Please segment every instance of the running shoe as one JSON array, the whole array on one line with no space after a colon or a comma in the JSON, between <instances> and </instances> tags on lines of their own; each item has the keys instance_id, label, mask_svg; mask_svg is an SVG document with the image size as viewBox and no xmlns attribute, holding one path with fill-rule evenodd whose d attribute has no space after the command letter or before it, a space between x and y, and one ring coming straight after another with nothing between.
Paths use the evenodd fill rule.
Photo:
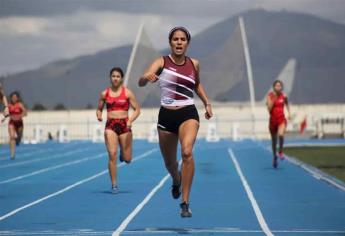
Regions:
<instances>
[{"instance_id":1,"label":"running shoe","mask_svg":"<svg viewBox=\"0 0 345 236\"><path fill-rule=\"evenodd\" d=\"M189 204L185 202L184 202L180 204L181 211L180 213L181 217L185 218L186 217L192 217L192 213L189 207Z\"/></svg>"},{"instance_id":2,"label":"running shoe","mask_svg":"<svg viewBox=\"0 0 345 236\"><path fill-rule=\"evenodd\" d=\"M111 191L112 194L118 194L119 192L119 190L117 186L112 186Z\"/></svg>"},{"instance_id":3,"label":"running shoe","mask_svg":"<svg viewBox=\"0 0 345 236\"><path fill-rule=\"evenodd\" d=\"M283 151L280 151L279 153L279 157L282 162L285 158L285 156L283 152Z\"/></svg>"},{"instance_id":4,"label":"running shoe","mask_svg":"<svg viewBox=\"0 0 345 236\"><path fill-rule=\"evenodd\" d=\"M178 199L179 198L181 194L181 189L180 191L181 184L177 184L179 185L172 185L171 190L172 195L174 199Z\"/></svg>"},{"instance_id":5,"label":"running shoe","mask_svg":"<svg viewBox=\"0 0 345 236\"><path fill-rule=\"evenodd\" d=\"M179 171L180 179L180 183L176 185L173 184L171 188L171 192L174 199L178 199L180 197L181 193L181 174Z\"/></svg>"},{"instance_id":6,"label":"running shoe","mask_svg":"<svg viewBox=\"0 0 345 236\"><path fill-rule=\"evenodd\" d=\"M15 156L11 156L10 159L10 160L14 160L15 158Z\"/></svg>"},{"instance_id":7,"label":"running shoe","mask_svg":"<svg viewBox=\"0 0 345 236\"><path fill-rule=\"evenodd\" d=\"M276 168L278 167L278 163L276 155L273 159L273 167Z\"/></svg>"},{"instance_id":8,"label":"running shoe","mask_svg":"<svg viewBox=\"0 0 345 236\"><path fill-rule=\"evenodd\" d=\"M21 141L21 137L17 137L15 140L16 144L16 146L19 146Z\"/></svg>"}]
</instances>

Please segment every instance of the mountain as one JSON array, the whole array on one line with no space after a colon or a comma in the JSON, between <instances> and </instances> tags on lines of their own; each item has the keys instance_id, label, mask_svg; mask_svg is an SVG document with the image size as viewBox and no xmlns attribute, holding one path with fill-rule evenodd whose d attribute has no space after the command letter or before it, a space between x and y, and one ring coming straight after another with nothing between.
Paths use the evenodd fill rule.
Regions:
<instances>
[{"instance_id":1,"label":"mountain","mask_svg":"<svg viewBox=\"0 0 345 236\"><path fill-rule=\"evenodd\" d=\"M253 70L256 100L261 100L273 82L290 58L295 58L297 62L297 68L294 86L290 95L290 100L294 103L345 103L345 97L345 80L344 76L345 70L345 26L333 22L308 15L283 11L279 12L268 12L261 9L240 14L244 19ZM204 70L209 70L208 75L213 73L217 74L216 68L218 64L225 60L236 60L237 55L239 60L243 60L241 53L234 49L238 53L232 56L230 46L221 48L231 40L233 48L236 43L236 36L230 34L236 34L239 15L225 20L211 27L193 38L189 54L200 59L201 65ZM242 95L248 92L248 82L244 80L222 94L213 93L209 95L220 100L243 100ZM206 89L213 91L224 91L224 78L212 77L201 78L205 81Z\"/></svg>"},{"instance_id":2,"label":"mountain","mask_svg":"<svg viewBox=\"0 0 345 236\"><path fill-rule=\"evenodd\" d=\"M296 75L290 95L290 101L296 104L307 103L345 103L345 95L343 91L345 87L345 26L310 15L282 11L278 12L270 12L262 10L253 10L224 20L208 28L192 38L188 54L192 57L199 59L201 67L201 79L210 98L220 101L244 101L249 99L248 88L241 36L238 25L238 17L242 16L244 20L253 70L256 100L261 101L273 82L290 58L295 58L297 63ZM21 91L26 103L30 108L36 103L40 103L49 108L53 108L56 104L61 103L68 108L84 108L89 104L96 106L99 92L108 85L108 72L111 67L117 65L125 69L131 52L131 45L102 51L93 55L89 55L67 60L63 60L43 66L39 69L12 75L2 79L8 92L16 89ZM137 99L144 101L146 106L154 105L156 97L159 90L155 91ZM136 92L139 88L134 86L132 89ZM168 53L167 49L163 53Z\"/></svg>"},{"instance_id":3,"label":"mountain","mask_svg":"<svg viewBox=\"0 0 345 236\"><path fill-rule=\"evenodd\" d=\"M125 70L131 50L131 45L102 51L95 54L83 56L67 60L62 60L45 65L38 69L12 75L1 79L7 92L19 90L27 106L31 108L36 104L41 104L45 107L50 109L54 108L57 104L61 104L68 109L73 108L83 109L90 106L95 108L97 104L99 93L109 85L109 72L112 67L119 66Z\"/></svg>"}]
</instances>

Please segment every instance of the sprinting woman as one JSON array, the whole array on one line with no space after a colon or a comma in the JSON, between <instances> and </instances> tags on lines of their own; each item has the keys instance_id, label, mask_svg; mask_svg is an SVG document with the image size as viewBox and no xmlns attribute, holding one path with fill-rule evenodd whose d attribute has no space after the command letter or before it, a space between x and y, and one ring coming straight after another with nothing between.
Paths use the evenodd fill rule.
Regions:
<instances>
[{"instance_id":1,"label":"sprinting woman","mask_svg":"<svg viewBox=\"0 0 345 236\"><path fill-rule=\"evenodd\" d=\"M140 108L135 96L132 92L123 85L123 81L124 75L122 69L118 67L113 67L110 72L110 78L111 86L103 91L100 96L96 113L98 121L102 121L102 112L104 105L106 105L107 111L107 120L104 133L106 145L109 157L108 167L111 181L111 189L112 193L118 193L117 180L117 169L116 165L117 155L119 152L120 162L125 161L128 165L132 159L132 130L131 132L132 123L136 120L140 113ZM134 110L130 117L128 112L130 107ZM120 147L120 151L118 151L118 144Z\"/></svg>"},{"instance_id":2,"label":"sprinting woman","mask_svg":"<svg viewBox=\"0 0 345 236\"><path fill-rule=\"evenodd\" d=\"M278 164L277 157L277 152L276 148L277 144L277 136L279 140L279 146L278 155L282 161L284 159L284 155L283 151L284 139L287 123L287 119L285 118L284 107L286 106L288 113L288 119L290 119L290 109L287 96L283 92L283 82L279 80L275 80L273 84L273 90L267 96L267 107L270 115L269 124L269 129L271 136L272 141L273 163L273 168L277 168Z\"/></svg>"},{"instance_id":3,"label":"sprinting woman","mask_svg":"<svg viewBox=\"0 0 345 236\"><path fill-rule=\"evenodd\" d=\"M164 158L165 165L172 178L172 187L171 191L174 199L178 199L181 194L181 184L182 186L182 195L180 207L182 217L191 217L192 213L189 206L190 202L190 194L194 173L193 147L196 139L199 127L199 116L196 108L194 104L194 92L199 96L203 103L206 111L205 118L209 120L212 116L211 105L202 85L199 76L199 61L186 56L186 51L191 40L190 34L186 28L182 27L174 27L169 34L169 42L171 51L170 55L156 59L142 76L139 80L139 86L144 86L149 82L153 83L158 81L161 89L161 107L159 112L157 125L159 137L159 143L161 152ZM177 151L178 141L181 145L182 161L181 173L179 172L177 158Z\"/></svg>"},{"instance_id":4,"label":"sprinting woman","mask_svg":"<svg viewBox=\"0 0 345 236\"><path fill-rule=\"evenodd\" d=\"M23 103L20 95L19 92L15 91L10 94L9 112L10 118L8 126L8 129L10 141L9 142L10 146L10 150L11 160L15 159L15 146L17 146L20 144L23 134L24 128L23 117L27 116L27 111Z\"/></svg>"}]
</instances>

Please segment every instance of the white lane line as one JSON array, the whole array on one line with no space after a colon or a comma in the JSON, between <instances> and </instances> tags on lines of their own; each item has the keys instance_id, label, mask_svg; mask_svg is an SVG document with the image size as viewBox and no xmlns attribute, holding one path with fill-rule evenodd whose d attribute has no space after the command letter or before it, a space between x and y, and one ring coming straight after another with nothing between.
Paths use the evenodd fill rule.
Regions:
<instances>
[{"instance_id":1,"label":"white lane line","mask_svg":"<svg viewBox=\"0 0 345 236\"><path fill-rule=\"evenodd\" d=\"M169 178L170 176L170 174L165 175L160 181L150 192L143 200L142 202L138 204L136 208L125 218L120 225L112 234L112 236L118 236L125 230L128 225L133 219L143 208L151 199L156 193L165 183ZM181 164L181 161L178 163Z\"/></svg>"},{"instance_id":2,"label":"white lane line","mask_svg":"<svg viewBox=\"0 0 345 236\"><path fill-rule=\"evenodd\" d=\"M32 156L30 155L35 155L47 152L52 152L50 151L57 150L52 148L49 148L45 149L37 150L30 152L26 152L23 154L16 154L22 158L23 157ZM8 159L1 159L1 161L8 161Z\"/></svg>"},{"instance_id":3,"label":"white lane line","mask_svg":"<svg viewBox=\"0 0 345 236\"><path fill-rule=\"evenodd\" d=\"M217 234L221 234L244 233L244 235L251 234L262 234L262 230L229 229L216 228L212 229L213 228L207 229L208 228L202 229L196 229L180 228L182 229L171 230L157 229L135 230L127 230L122 232L122 234L126 234L133 235L133 234L140 235L145 235L150 234L155 235L160 234L158 235L165 234L174 234L172 235L181 234L198 234L196 235L203 234L212 234L210 235ZM323 230L325 231L319 230L274 230L271 232L276 233L280 233L289 234L289 233L298 234L296 233L303 234L344 234L345 232L344 230Z\"/></svg>"},{"instance_id":4,"label":"white lane line","mask_svg":"<svg viewBox=\"0 0 345 236\"><path fill-rule=\"evenodd\" d=\"M309 173L315 178L318 180L322 180L331 185L345 192L345 185L342 184L342 182L339 182L338 184L337 180L334 180L332 179L333 177L314 167L300 161L293 157L292 157L285 155L287 160L291 163L295 165L300 167Z\"/></svg>"},{"instance_id":5,"label":"white lane line","mask_svg":"<svg viewBox=\"0 0 345 236\"><path fill-rule=\"evenodd\" d=\"M296 158L285 154L287 160L291 163L303 169L310 174L316 179L319 180L324 181L329 184L345 192L345 186L343 182L339 180L338 180L326 173L319 169L301 161L300 161ZM270 153L272 153L272 150L269 148L271 147L263 147L264 149Z\"/></svg>"},{"instance_id":6,"label":"white lane line","mask_svg":"<svg viewBox=\"0 0 345 236\"><path fill-rule=\"evenodd\" d=\"M150 200L155 194L164 184L169 178L170 176L170 174L168 174L161 179L161 180L151 191L144 199L127 217L120 225L112 234L112 236L116 236L120 235L132 220L141 210Z\"/></svg>"},{"instance_id":7,"label":"white lane line","mask_svg":"<svg viewBox=\"0 0 345 236\"><path fill-rule=\"evenodd\" d=\"M78 186L88 182L101 176L109 172L106 168L105 170L102 171L85 179L79 181L60 190L39 199L9 212L7 214L0 216L0 221L2 221L7 218L16 214L24 210L40 203L51 198L66 192ZM158 149L152 149L142 154L135 158L132 162L135 162L151 154L157 150ZM124 166L125 164L126 163L121 163L117 165L118 168Z\"/></svg>"},{"instance_id":8,"label":"white lane line","mask_svg":"<svg viewBox=\"0 0 345 236\"><path fill-rule=\"evenodd\" d=\"M240 233L244 235L251 234L262 234L262 230L253 230L225 228L207 228L203 229L183 228L176 228L176 230L170 229L164 229L146 228L148 229L131 230L127 230L122 232L123 236L127 234L131 235L135 234L136 235L165 235L174 234L172 235L181 234L219 234L231 234L235 233L236 234ZM70 235L111 235L113 231L95 231L91 229L77 229L75 230L57 231L53 230L33 231L16 230L0 231L0 235L46 235L61 235L65 236ZM272 231L273 233L296 234L326 234L335 234L337 235L345 233L345 230L302 230L276 230Z\"/></svg>"},{"instance_id":9,"label":"white lane line","mask_svg":"<svg viewBox=\"0 0 345 236\"><path fill-rule=\"evenodd\" d=\"M18 166L30 163L40 162L43 161L56 159L67 156L80 152L89 150L92 148L86 148L82 149L83 148L79 149L63 153L64 154L58 154L52 155L48 157L42 158L37 158L32 160L28 160L19 162L12 163L5 165L0 166L0 169L2 169L10 167Z\"/></svg>"},{"instance_id":10,"label":"white lane line","mask_svg":"<svg viewBox=\"0 0 345 236\"><path fill-rule=\"evenodd\" d=\"M51 148L45 148L41 146L37 146L33 148L32 149L36 150L28 153L24 151L26 150L19 149L17 155L21 157L20 158L34 155L39 154L41 154L47 152L58 151L62 151L71 147L72 145L72 147L78 144L79 143L73 143L71 144L64 144L63 146L59 146ZM4 159L0 159L0 161L8 161L8 158ZM8 154L9 156L9 151ZM40 150L37 150L38 149Z\"/></svg>"},{"instance_id":11,"label":"white lane line","mask_svg":"<svg viewBox=\"0 0 345 236\"><path fill-rule=\"evenodd\" d=\"M299 142L297 143L288 143L284 144L284 147L334 147L345 146L345 143L320 143L314 142L316 143L310 142L311 143L305 142Z\"/></svg>"},{"instance_id":12,"label":"white lane line","mask_svg":"<svg viewBox=\"0 0 345 236\"><path fill-rule=\"evenodd\" d=\"M23 146L17 151L22 152L24 152L30 150L32 150L37 149L35 147L31 146ZM9 149L3 149L1 150L0 151L0 155L2 155L9 154L10 153Z\"/></svg>"},{"instance_id":13,"label":"white lane line","mask_svg":"<svg viewBox=\"0 0 345 236\"><path fill-rule=\"evenodd\" d=\"M231 158L235 166L237 172L240 177L241 180L246 192L249 199L254 210L255 214L257 218L261 228L266 235L271 236L273 235L267 224L259 207L257 203L253 193L244 175L236 158L231 148L229 148L228 151Z\"/></svg>"},{"instance_id":14,"label":"white lane line","mask_svg":"<svg viewBox=\"0 0 345 236\"><path fill-rule=\"evenodd\" d=\"M23 175L11 178L6 180L0 181L0 184L10 183L15 181L19 180L36 175L54 170L64 167L82 163L88 161L98 159L106 155L106 153L102 153L104 154L101 154L94 156L87 157L73 161L45 168Z\"/></svg>"}]
</instances>

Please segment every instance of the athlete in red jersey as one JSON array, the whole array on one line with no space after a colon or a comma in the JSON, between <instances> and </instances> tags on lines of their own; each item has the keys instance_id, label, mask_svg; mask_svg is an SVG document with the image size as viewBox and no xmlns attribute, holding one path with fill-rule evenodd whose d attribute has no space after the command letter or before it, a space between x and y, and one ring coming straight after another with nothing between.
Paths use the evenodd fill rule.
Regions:
<instances>
[{"instance_id":1,"label":"athlete in red jersey","mask_svg":"<svg viewBox=\"0 0 345 236\"><path fill-rule=\"evenodd\" d=\"M8 129L10 140L10 151L11 159L15 159L15 146L20 144L21 139L23 134L24 125L23 124L23 117L27 115L27 113L26 109L23 104L19 93L15 91L10 94L10 99L9 110L10 118L9 122Z\"/></svg>"},{"instance_id":2,"label":"athlete in red jersey","mask_svg":"<svg viewBox=\"0 0 345 236\"><path fill-rule=\"evenodd\" d=\"M116 176L117 171L116 164L118 149L118 143L120 146L120 162L125 161L126 163L130 163L132 159L132 135L131 128L132 124L140 114L140 108L135 96L130 90L123 86L123 72L121 68L113 67L110 72L111 87L108 88L101 93L98 104L98 108L96 113L98 121L102 121L102 112L104 105L106 105L107 111L107 120L105 130L105 140L109 157L108 167L112 185L112 192L117 194L118 190ZM131 106L134 111L129 118L128 116L128 111Z\"/></svg>"},{"instance_id":3,"label":"athlete in red jersey","mask_svg":"<svg viewBox=\"0 0 345 236\"><path fill-rule=\"evenodd\" d=\"M157 125L161 152L164 158L165 166L172 178L172 186L171 191L174 199L180 198L181 192L181 186L182 184L181 213L181 217L191 217L192 215L189 206L189 199L194 173L193 147L195 143L199 127L199 116L196 108L194 104L194 93L196 93L202 101L205 107L205 118L209 120L212 116L212 110L211 105L199 78L199 62L186 56L186 51L191 38L187 29L183 27L174 27L169 34L169 39L171 54L167 56L156 59L139 80L139 86L144 86L149 82L153 83L158 81L161 89L161 107L159 112ZM177 159L177 151L178 141L181 145L182 165L180 175Z\"/></svg>"},{"instance_id":4,"label":"athlete in red jersey","mask_svg":"<svg viewBox=\"0 0 345 236\"><path fill-rule=\"evenodd\" d=\"M288 117L290 120L290 109L287 96L283 92L283 84L281 80L276 80L273 84L273 91L268 94L267 99L267 106L269 111L270 117L269 124L269 128L271 135L272 142L273 162L273 167L276 168L278 167L276 149L277 139L277 135L279 138L279 156L282 161L284 158L283 149L285 130L286 132L287 121L285 117L284 110L285 104L288 112Z\"/></svg>"}]
</instances>

